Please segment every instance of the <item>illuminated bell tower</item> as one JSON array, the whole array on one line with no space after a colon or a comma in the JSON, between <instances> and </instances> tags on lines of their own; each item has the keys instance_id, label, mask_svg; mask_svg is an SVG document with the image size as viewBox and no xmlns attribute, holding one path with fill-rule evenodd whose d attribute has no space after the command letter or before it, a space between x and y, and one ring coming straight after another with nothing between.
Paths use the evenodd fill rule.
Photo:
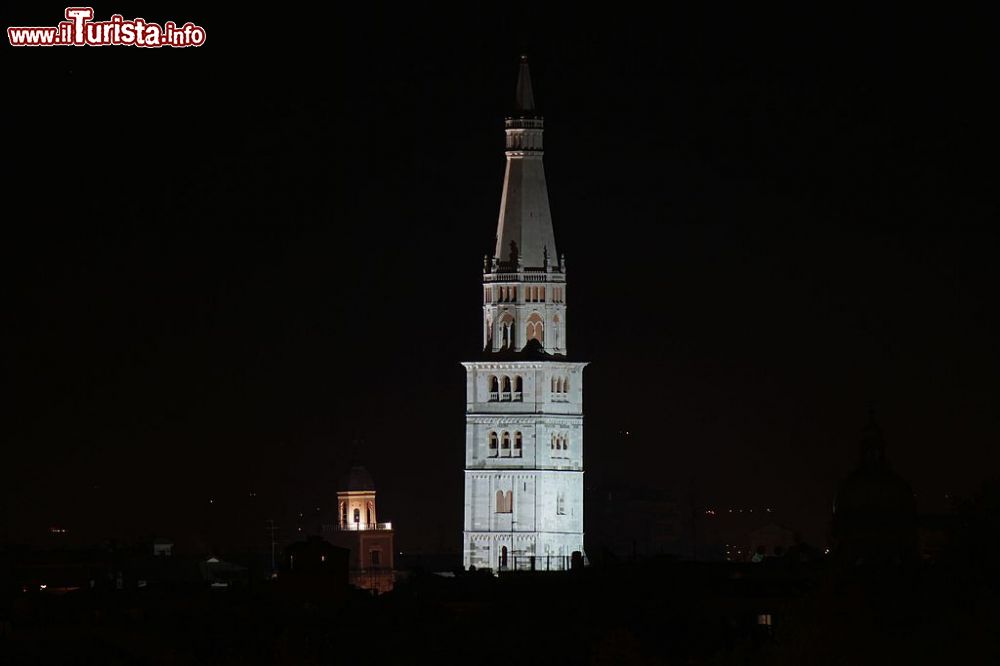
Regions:
<instances>
[{"instance_id":1,"label":"illuminated bell tower","mask_svg":"<svg viewBox=\"0 0 1000 666\"><path fill-rule=\"evenodd\" d=\"M567 359L565 259L557 253L543 166L543 117L536 112L527 58L522 56L513 112L505 121L506 165L494 254L483 259L483 353L479 360L463 363L467 373L464 542L464 566L493 569L567 569L574 551L583 554L583 441L582 374L586 363Z\"/></svg>"},{"instance_id":2,"label":"illuminated bell tower","mask_svg":"<svg viewBox=\"0 0 1000 666\"><path fill-rule=\"evenodd\" d=\"M357 587L383 593L392 590L394 583L393 532L391 522L377 522L376 509L376 490L371 476L365 467L354 463L346 475L341 478L337 492L337 523L323 526L323 536L333 544L350 550L349 565L350 582Z\"/></svg>"}]
</instances>

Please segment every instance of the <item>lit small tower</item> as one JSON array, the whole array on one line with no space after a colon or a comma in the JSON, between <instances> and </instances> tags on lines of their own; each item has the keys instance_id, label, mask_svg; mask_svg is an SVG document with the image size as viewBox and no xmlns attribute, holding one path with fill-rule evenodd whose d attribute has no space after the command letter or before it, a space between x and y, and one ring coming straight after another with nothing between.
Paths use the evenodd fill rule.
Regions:
<instances>
[{"instance_id":1,"label":"lit small tower","mask_svg":"<svg viewBox=\"0 0 1000 666\"><path fill-rule=\"evenodd\" d=\"M377 522L375 487L371 476L365 467L355 464L346 475L341 478L337 495L337 521L335 525L323 525L324 537L333 544L350 550L350 582L360 588L372 590L380 594L392 589L394 580L393 559L393 534L391 522Z\"/></svg>"},{"instance_id":2,"label":"lit small tower","mask_svg":"<svg viewBox=\"0 0 1000 666\"><path fill-rule=\"evenodd\" d=\"M521 57L514 111L505 121L506 165L494 252L483 260L483 354L479 360L464 363L467 373L464 544L463 566L494 569L563 569L569 567L573 553L583 554L583 444L582 375L586 362L571 362L567 356L566 300L566 263L556 248L543 165L543 117L536 111L527 57Z\"/></svg>"}]
</instances>

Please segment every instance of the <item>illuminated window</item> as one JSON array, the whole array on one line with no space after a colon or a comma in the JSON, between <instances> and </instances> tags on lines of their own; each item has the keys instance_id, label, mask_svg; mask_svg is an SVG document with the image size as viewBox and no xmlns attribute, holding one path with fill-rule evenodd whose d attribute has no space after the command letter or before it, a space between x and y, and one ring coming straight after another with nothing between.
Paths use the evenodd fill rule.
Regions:
<instances>
[{"instance_id":1,"label":"illuminated window","mask_svg":"<svg viewBox=\"0 0 1000 666\"><path fill-rule=\"evenodd\" d=\"M360 509L356 508L355 508L353 512L353 521L356 525L360 523Z\"/></svg>"},{"instance_id":2,"label":"illuminated window","mask_svg":"<svg viewBox=\"0 0 1000 666\"><path fill-rule=\"evenodd\" d=\"M544 341L544 325L539 313L532 313L528 319L526 326L526 340L536 340L542 344Z\"/></svg>"}]
</instances>

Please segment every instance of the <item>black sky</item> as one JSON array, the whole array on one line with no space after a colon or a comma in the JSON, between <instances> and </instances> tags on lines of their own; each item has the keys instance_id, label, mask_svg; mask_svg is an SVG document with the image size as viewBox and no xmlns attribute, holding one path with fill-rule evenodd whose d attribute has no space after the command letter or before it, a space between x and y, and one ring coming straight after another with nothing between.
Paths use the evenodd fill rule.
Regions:
<instances>
[{"instance_id":1,"label":"black sky","mask_svg":"<svg viewBox=\"0 0 1000 666\"><path fill-rule=\"evenodd\" d=\"M201 5L115 6L95 12L203 24L209 37L202 49L4 49L5 219L9 338L3 361L12 397L6 491L11 537L31 542L59 523L91 538L171 533L205 539L220 529L252 532L263 515L292 530L297 512L329 504L356 437L380 490L380 516L397 525L400 549L457 550L460 545L465 385L461 365L479 345L482 255L492 249L502 176L502 118L512 96L518 53L530 53L537 100L546 117L546 166L557 241L569 265L570 349L593 363L586 372L587 487L621 482L670 488L711 505L777 506L813 540L822 540L836 483L853 464L867 408L876 407L895 467L911 481L925 510L942 508L945 493L967 493L998 467L998 416L995 39L987 21L941 14L869 14L801 8L789 13L616 9L590 15L581 4L549 9L373 9L350 15L343 6L295 6L309 43L285 34L268 42L261 36L290 17L215 14ZM63 9L31 5L4 10L7 25L55 25Z\"/></svg>"}]
</instances>

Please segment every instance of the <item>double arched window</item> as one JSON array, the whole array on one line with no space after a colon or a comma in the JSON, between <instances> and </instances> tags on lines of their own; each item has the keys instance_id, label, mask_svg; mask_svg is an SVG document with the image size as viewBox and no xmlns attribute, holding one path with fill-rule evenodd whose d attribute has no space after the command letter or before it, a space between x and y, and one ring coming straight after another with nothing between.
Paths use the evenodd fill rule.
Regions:
<instances>
[{"instance_id":1,"label":"double arched window","mask_svg":"<svg viewBox=\"0 0 1000 666\"><path fill-rule=\"evenodd\" d=\"M527 320L526 329L526 341L536 340L540 343L544 343L544 325L541 317L537 312L531 314Z\"/></svg>"},{"instance_id":2,"label":"double arched window","mask_svg":"<svg viewBox=\"0 0 1000 666\"><path fill-rule=\"evenodd\" d=\"M496 513L512 513L512 491L508 490L505 494L502 490L496 490Z\"/></svg>"}]
</instances>

